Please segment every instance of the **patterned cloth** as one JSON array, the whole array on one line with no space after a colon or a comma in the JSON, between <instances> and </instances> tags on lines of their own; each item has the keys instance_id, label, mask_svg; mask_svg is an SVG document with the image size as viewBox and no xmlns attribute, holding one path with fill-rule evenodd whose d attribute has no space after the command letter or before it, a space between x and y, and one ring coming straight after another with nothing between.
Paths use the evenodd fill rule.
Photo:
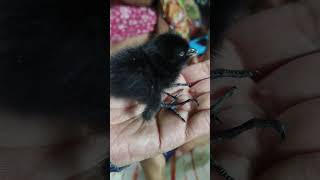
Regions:
<instances>
[{"instance_id":1,"label":"patterned cloth","mask_svg":"<svg viewBox=\"0 0 320 180\"><path fill-rule=\"evenodd\" d=\"M141 7L121 5L116 5L110 8L110 38L112 42L120 41L126 38L148 33L154 31L155 25L157 20L157 16L155 12L151 9L146 7Z\"/></svg>"},{"instance_id":2,"label":"patterned cloth","mask_svg":"<svg viewBox=\"0 0 320 180\"><path fill-rule=\"evenodd\" d=\"M176 32L186 39L189 40L192 35L192 33L197 27L200 24L201 18L200 12L198 7L194 0L160 0L162 12L162 15L167 22L174 30Z\"/></svg>"}]
</instances>

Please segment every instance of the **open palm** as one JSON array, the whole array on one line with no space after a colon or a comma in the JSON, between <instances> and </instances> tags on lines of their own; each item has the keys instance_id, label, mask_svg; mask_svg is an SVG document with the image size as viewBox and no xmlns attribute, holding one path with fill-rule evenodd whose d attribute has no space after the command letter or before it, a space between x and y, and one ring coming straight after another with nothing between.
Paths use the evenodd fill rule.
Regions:
<instances>
[{"instance_id":1,"label":"open palm","mask_svg":"<svg viewBox=\"0 0 320 180\"><path fill-rule=\"evenodd\" d=\"M141 114L145 106L128 100L123 100L112 98L110 100L110 146L111 162L119 166L127 165L133 162L140 161L171 150L176 148L196 138L210 133L210 118L209 114L210 102L210 80L205 78L209 78L210 68L210 61L200 63L186 67L182 72L177 82L182 83L189 83L194 84L190 87L177 87L167 90L170 94L180 93L179 99L184 100L191 98L195 98L199 101L199 106L194 103L188 103L178 108L177 112L186 120L186 124L173 113L163 109L151 120L147 122L142 119ZM170 97L163 97L164 100L170 100Z\"/></svg>"}]
</instances>

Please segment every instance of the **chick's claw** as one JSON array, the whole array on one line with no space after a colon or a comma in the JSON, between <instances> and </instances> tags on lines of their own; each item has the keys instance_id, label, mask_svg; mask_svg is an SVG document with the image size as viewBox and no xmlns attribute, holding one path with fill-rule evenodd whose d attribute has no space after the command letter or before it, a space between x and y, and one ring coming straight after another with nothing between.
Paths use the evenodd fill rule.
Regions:
<instances>
[{"instance_id":1,"label":"chick's claw","mask_svg":"<svg viewBox=\"0 0 320 180\"><path fill-rule=\"evenodd\" d=\"M191 84L189 83L174 83L171 85L176 87L179 86L186 86L191 87Z\"/></svg>"},{"instance_id":2,"label":"chick's claw","mask_svg":"<svg viewBox=\"0 0 320 180\"><path fill-rule=\"evenodd\" d=\"M177 109L178 106L182 106L187 103L191 102L195 102L199 107L199 104L197 100L192 98L193 99L189 99L182 102L177 102L174 100L173 102L169 103L170 104L164 103L162 102L160 107L166 109Z\"/></svg>"},{"instance_id":3,"label":"chick's claw","mask_svg":"<svg viewBox=\"0 0 320 180\"><path fill-rule=\"evenodd\" d=\"M191 102L195 102L199 107L199 104L197 100L195 99L189 99L182 102L176 102L176 99L175 99L170 103L169 104L162 102L160 105L160 107L167 110L172 112L176 115L184 122L186 122L186 121L176 110L178 106L182 106L187 103Z\"/></svg>"},{"instance_id":4,"label":"chick's claw","mask_svg":"<svg viewBox=\"0 0 320 180\"><path fill-rule=\"evenodd\" d=\"M172 98L174 103L176 101L177 101L179 96L182 96L180 94L183 90L184 89L179 89L176 95L173 95L169 93L164 91L163 93Z\"/></svg>"},{"instance_id":5,"label":"chick's claw","mask_svg":"<svg viewBox=\"0 0 320 180\"><path fill-rule=\"evenodd\" d=\"M218 143L226 139L231 139L239 135L244 132L254 128L272 128L277 131L280 135L282 140L284 139L286 134L284 125L279 121L277 120L270 120L253 118L253 119L250 120L244 123L239 126L229 129L218 132L215 133L213 137L213 143Z\"/></svg>"},{"instance_id":6,"label":"chick's claw","mask_svg":"<svg viewBox=\"0 0 320 180\"><path fill-rule=\"evenodd\" d=\"M173 105L183 105L189 102L194 102L198 105L196 106L199 106L199 103L196 99L192 98L193 99L189 99L185 101L178 103L173 103Z\"/></svg>"},{"instance_id":7,"label":"chick's claw","mask_svg":"<svg viewBox=\"0 0 320 180\"><path fill-rule=\"evenodd\" d=\"M167 109L172 112L179 117L179 120L180 118L183 122L187 122L186 121L178 112L173 109Z\"/></svg>"},{"instance_id":8,"label":"chick's claw","mask_svg":"<svg viewBox=\"0 0 320 180\"><path fill-rule=\"evenodd\" d=\"M227 180L234 180L234 178L230 176L226 170L214 160L212 160L212 167L216 170L219 175L223 177Z\"/></svg>"},{"instance_id":9,"label":"chick's claw","mask_svg":"<svg viewBox=\"0 0 320 180\"><path fill-rule=\"evenodd\" d=\"M259 71L253 70L240 70L222 69L216 69L211 72L211 75L213 79L229 77L227 78L252 78L258 75L259 73Z\"/></svg>"}]
</instances>

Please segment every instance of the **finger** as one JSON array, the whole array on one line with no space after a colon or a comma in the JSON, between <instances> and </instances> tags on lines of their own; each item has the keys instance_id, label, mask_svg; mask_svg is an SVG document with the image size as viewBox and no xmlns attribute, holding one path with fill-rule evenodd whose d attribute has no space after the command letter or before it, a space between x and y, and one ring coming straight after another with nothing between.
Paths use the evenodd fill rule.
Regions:
<instances>
[{"instance_id":1,"label":"finger","mask_svg":"<svg viewBox=\"0 0 320 180\"><path fill-rule=\"evenodd\" d=\"M267 77L260 81L255 89L255 97L259 105L271 114L278 114L284 111L288 108L300 102L320 96L320 87L319 83L315 83L320 75L319 69L320 63L319 59L320 57L320 53L316 53L311 55L301 58L296 59L289 63L276 70Z\"/></svg>"},{"instance_id":2,"label":"finger","mask_svg":"<svg viewBox=\"0 0 320 180\"><path fill-rule=\"evenodd\" d=\"M165 179L165 170L166 162L165 158L163 154L160 154L156 156L145 160L140 162L141 167L142 166L144 174L147 180L148 179Z\"/></svg>"},{"instance_id":3,"label":"finger","mask_svg":"<svg viewBox=\"0 0 320 180\"><path fill-rule=\"evenodd\" d=\"M222 101L218 104L217 110L220 114L224 109L230 109L234 108L243 107L243 110L246 111L262 112L263 110L257 105L255 100L253 99L251 94L252 88L254 85L252 81L247 79L242 79L244 80L239 81L232 79L218 79L214 80L215 87L211 90L212 100L212 104L219 102L217 100L223 97L227 91L228 90L233 86L237 87L233 91L231 95L224 97ZM241 118L237 117L235 114L233 118L237 121ZM261 112L255 115L257 115L261 116ZM247 120L249 119L245 119L243 120Z\"/></svg>"},{"instance_id":4,"label":"finger","mask_svg":"<svg viewBox=\"0 0 320 180\"><path fill-rule=\"evenodd\" d=\"M318 38L317 34L320 23L320 15L319 10L320 6L317 0L309 0L284 6L261 12L253 16L248 17L233 27L230 32L228 39L237 46L238 54L245 58L241 59L247 68L259 68L267 66L277 66L293 57L319 49L319 43L314 43ZM264 32L259 34L259 36L254 36L252 35L258 32ZM312 13L312 19L310 16Z\"/></svg>"},{"instance_id":5,"label":"finger","mask_svg":"<svg viewBox=\"0 0 320 180\"><path fill-rule=\"evenodd\" d=\"M158 121L160 140L160 144L159 148L161 152L166 152L176 148L180 146L185 143L185 132L187 124L187 123L182 121L176 114L169 112L165 110L161 110L158 116ZM180 110L176 111L186 120L188 120L188 112Z\"/></svg>"},{"instance_id":6,"label":"finger","mask_svg":"<svg viewBox=\"0 0 320 180\"><path fill-rule=\"evenodd\" d=\"M188 122L187 128L185 132L186 136L186 142L190 141L196 138L210 134L210 110L203 110L192 115L188 121L187 124Z\"/></svg>"},{"instance_id":7,"label":"finger","mask_svg":"<svg viewBox=\"0 0 320 180\"><path fill-rule=\"evenodd\" d=\"M210 136L208 133L207 135L201 136L197 138L196 138L193 140L184 144L183 146L179 147L176 151L176 155L179 156L194 149L195 147L199 146L203 146L208 144L209 142L210 144Z\"/></svg>"},{"instance_id":8,"label":"finger","mask_svg":"<svg viewBox=\"0 0 320 180\"><path fill-rule=\"evenodd\" d=\"M275 146L274 143L279 142L277 134L271 134L267 135L264 131L262 141L269 142L268 144L272 145L276 150L278 158L287 158L286 156L289 154L303 153L308 152L312 152L320 148L320 141L314 137L320 137L319 127L320 129L320 120L319 122L320 114L320 98L311 100L295 105L297 106L292 107L278 117L286 126L287 137L284 142Z\"/></svg>"},{"instance_id":9,"label":"finger","mask_svg":"<svg viewBox=\"0 0 320 180\"><path fill-rule=\"evenodd\" d=\"M218 55L217 57L214 53L213 56L211 67L214 68L210 70L212 71L218 68L231 69L235 69L240 70L244 69L244 65L242 64L241 59L242 58L239 52L237 45L230 41L226 40L222 45L222 46L219 50Z\"/></svg>"},{"instance_id":10,"label":"finger","mask_svg":"<svg viewBox=\"0 0 320 180\"><path fill-rule=\"evenodd\" d=\"M248 159L251 159L256 157L264 151L264 146L261 146L261 141L259 141L259 134L261 133L261 129L253 129L241 134L235 138L231 140L227 140L220 144L213 144L215 148L215 153L219 154L221 153L230 152L244 156ZM233 104L224 109L221 109L218 114L219 118L223 123L216 127L213 127L212 132L214 133L219 130L223 130L232 128L240 125L246 122L254 117L260 118L260 117L264 118L264 113L259 109L251 105L243 104ZM276 133L272 129L269 128L265 131L268 135Z\"/></svg>"},{"instance_id":11,"label":"finger","mask_svg":"<svg viewBox=\"0 0 320 180\"><path fill-rule=\"evenodd\" d=\"M183 68L182 74L185 79L188 83L193 83L205 78L209 78L210 74L210 61L204 61L206 62L199 63L189 66L184 69Z\"/></svg>"},{"instance_id":12,"label":"finger","mask_svg":"<svg viewBox=\"0 0 320 180\"><path fill-rule=\"evenodd\" d=\"M188 122L184 122L176 115L172 113L164 111L161 111L158 116L159 120L158 122L159 126L159 130L161 137L161 143L160 148L162 152L168 151L180 146L186 142L198 137L205 135L210 133L210 127L209 120L210 122L209 111L209 103L202 103L207 105L208 110L201 111L192 115L192 117L188 119L189 114L185 111L180 110L176 111ZM207 97L203 97L203 100L208 99Z\"/></svg>"},{"instance_id":13,"label":"finger","mask_svg":"<svg viewBox=\"0 0 320 180\"><path fill-rule=\"evenodd\" d=\"M288 179L292 180L311 179L318 179L320 175L318 168L319 166L320 168L320 153L309 153L307 154L300 154L276 163L273 167L268 168L259 178L255 178L253 179L263 180L267 180L271 179L276 180Z\"/></svg>"},{"instance_id":14,"label":"finger","mask_svg":"<svg viewBox=\"0 0 320 180\"><path fill-rule=\"evenodd\" d=\"M158 122L161 141L160 148L162 152L166 152L182 145L186 142L190 141L198 137L210 134L210 110L205 110L199 112L195 114L189 119L188 118L189 114L184 111L177 111L184 119L188 120L186 123L181 121L175 114L162 111L159 114L159 120Z\"/></svg>"},{"instance_id":15,"label":"finger","mask_svg":"<svg viewBox=\"0 0 320 180\"><path fill-rule=\"evenodd\" d=\"M196 112L204 110L209 110L210 108L210 92L203 94L197 98L197 100L199 104L199 105L200 106L196 105L193 106L196 111Z\"/></svg>"},{"instance_id":16,"label":"finger","mask_svg":"<svg viewBox=\"0 0 320 180\"><path fill-rule=\"evenodd\" d=\"M207 79L203 80L199 82L190 88L189 92L193 97L197 97L205 93L210 92L210 79Z\"/></svg>"}]
</instances>

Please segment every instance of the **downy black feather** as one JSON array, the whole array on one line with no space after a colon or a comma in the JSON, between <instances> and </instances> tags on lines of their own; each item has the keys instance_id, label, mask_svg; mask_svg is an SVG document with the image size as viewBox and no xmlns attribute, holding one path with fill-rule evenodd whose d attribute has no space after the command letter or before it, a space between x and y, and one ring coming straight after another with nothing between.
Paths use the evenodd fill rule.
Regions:
<instances>
[{"instance_id":1,"label":"downy black feather","mask_svg":"<svg viewBox=\"0 0 320 180\"><path fill-rule=\"evenodd\" d=\"M166 33L158 36L154 39L147 43L138 47L129 48L122 51L111 57L110 70L110 90L111 96L135 100L143 104L147 105L142 115L144 120L150 120L153 116L160 108L161 98L161 94L164 89L169 88L172 83L176 80L183 66L187 61L189 57L187 53L189 48L187 41L178 35L171 33Z\"/></svg>"}]
</instances>

